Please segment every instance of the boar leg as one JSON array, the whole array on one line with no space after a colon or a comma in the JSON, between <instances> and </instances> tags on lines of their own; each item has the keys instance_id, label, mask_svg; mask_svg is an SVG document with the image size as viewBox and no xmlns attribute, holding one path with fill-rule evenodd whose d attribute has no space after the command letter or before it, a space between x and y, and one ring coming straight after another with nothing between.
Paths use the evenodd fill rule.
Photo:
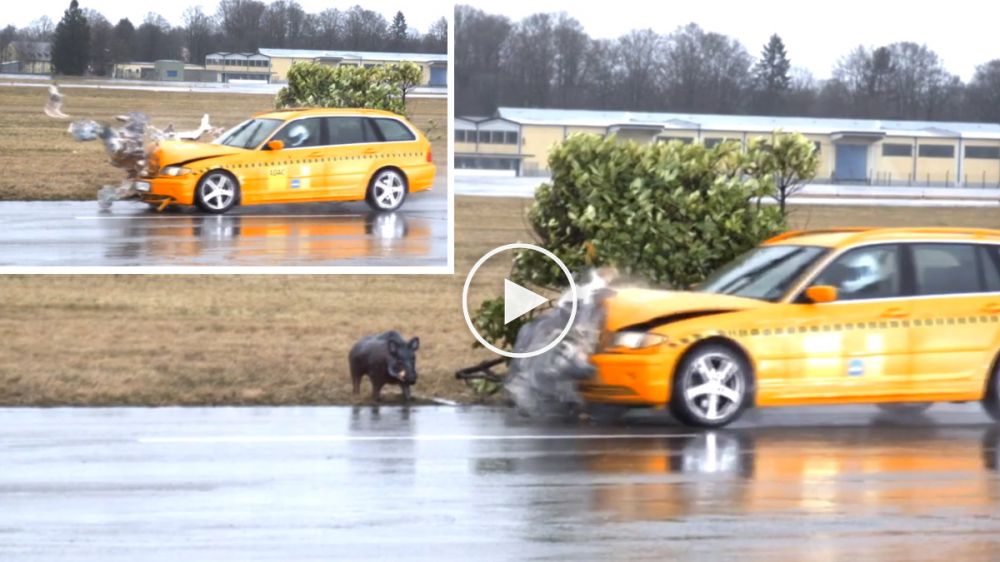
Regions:
<instances>
[{"instance_id":1,"label":"boar leg","mask_svg":"<svg viewBox=\"0 0 1000 562\"><path fill-rule=\"evenodd\" d=\"M407 402L411 401L412 395L411 397L411 392L410 385L406 384L402 384L402 391L404 399Z\"/></svg>"}]
</instances>

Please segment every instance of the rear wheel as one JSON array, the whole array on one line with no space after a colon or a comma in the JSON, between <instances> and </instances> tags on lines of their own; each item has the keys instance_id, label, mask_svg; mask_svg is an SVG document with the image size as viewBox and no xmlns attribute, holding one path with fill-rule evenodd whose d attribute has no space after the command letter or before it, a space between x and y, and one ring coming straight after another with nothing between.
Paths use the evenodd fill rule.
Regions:
<instances>
[{"instance_id":1,"label":"rear wheel","mask_svg":"<svg viewBox=\"0 0 1000 562\"><path fill-rule=\"evenodd\" d=\"M195 202L199 209L214 214L221 214L227 212L237 204L239 196L239 185L235 178L222 171L211 171L204 175L196 186Z\"/></svg>"},{"instance_id":2,"label":"rear wheel","mask_svg":"<svg viewBox=\"0 0 1000 562\"><path fill-rule=\"evenodd\" d=\"M1000 360L996 360L991 375L987 384L984 397L982 403L984 410L996 421L1000 422L1000 384L997 379L1000 378Z\"/></svg>"},{"instance_id":3,"label":"rear wheel","mask_svg":"<svg viewBox=\"0 0 1000 562\"><path fill-rule=\"evenodd\" d=\"M695 349L682 361L674 376L669 407L673 415L685 424L702 427L722 427L734 421L742 412L748 400L752 381L749 364L729 346L718 344L706 344Z\"/></svg>"},{"instance_id":4,"label":"rear wheel","mask_svg":"<svg viewBox=\"0 0 1000 562\"><path fill-rule=\"evenodd\" d=\"M391 169L383 169L376 173L371 179L366 196L366 201L371 208L377 211L388 212L398 209L405 200L408 189L405 177L398 171Z\"/></svg>"}]
</instances>

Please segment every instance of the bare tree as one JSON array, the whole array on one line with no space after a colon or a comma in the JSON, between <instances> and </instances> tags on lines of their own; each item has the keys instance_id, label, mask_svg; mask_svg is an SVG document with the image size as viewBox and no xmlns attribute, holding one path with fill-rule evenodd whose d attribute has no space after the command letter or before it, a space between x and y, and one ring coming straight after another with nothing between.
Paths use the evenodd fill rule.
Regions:
<instances>
[{"instance_id":1,"label":"bare tree","mask_svg":"<svg viewBox=\"0 0 1000 562\"><path fill-rule=\"evenodd\" d=\"M977 67L975 74L968 87L968 115L970 119L995 123L1000 123L1000 59L995 59Z\"/></svg>"},{"instance_id":2,"label":"bare tree","mask_svg":"<svg viewBox=\"0 0 1000 562\"><path fill-rule=\"evenodd\" d=\"M260 31L262 18L266 8L265 4L257 0L221 0L217 9L217 17L224 36L224 48L231 51L238 51L242 52L253 51L260 47L261 35Z\"/></svg>"},{"instance_id":3,"label":"bare tree","mask_svg":"<svg viewBox=\"0 0 1000 562\"><path fill-rule=\"evenodd\" d=\"M187 49L189 61L196 64L205 64L205 57L216 50L216 41L217 27L214 19L203 12L199 5L188 9L183 13L185 45Z\"/></svg>"}]
</instances>

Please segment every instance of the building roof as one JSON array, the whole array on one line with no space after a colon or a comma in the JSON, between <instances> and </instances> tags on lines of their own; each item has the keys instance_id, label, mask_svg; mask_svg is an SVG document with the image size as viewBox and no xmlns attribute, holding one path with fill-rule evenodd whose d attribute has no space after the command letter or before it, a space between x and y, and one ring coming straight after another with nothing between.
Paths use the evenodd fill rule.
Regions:
<instances>
[{"instance_id":1,"label":"building roof","mask_svg":"<svg viewBox=\"0 0 1000 562\"><path fill-rule=\"evenodd\" d=\"M260 48L259 52L263 55L274 58L287 58L306 59L329 58L352 60L378 60L402 62L413 62L417 63L448 62L448 54L408 53L374 52L366 51L344 51Z\"/></svg>"},{"instance_id":2,"label":"building roof","mask_svg":"<svg viewBox=\"0 0 1000 562\"><path fill-rule=\"evenodd\" d=\"M659 126L666 132L676 128L682 130L696 128L708 131L741 131L767 133L778 130L793 131L808 134L864 134L879 133L897 136L926 137L954 137L992 139L1000 139L1000 124L981 123L848 119L694 114L548 109L500 107L496 112L499 117L524 125L548 125L594 127L626 127L630 125L640 127Z\"/></svg>"}]
</instances>

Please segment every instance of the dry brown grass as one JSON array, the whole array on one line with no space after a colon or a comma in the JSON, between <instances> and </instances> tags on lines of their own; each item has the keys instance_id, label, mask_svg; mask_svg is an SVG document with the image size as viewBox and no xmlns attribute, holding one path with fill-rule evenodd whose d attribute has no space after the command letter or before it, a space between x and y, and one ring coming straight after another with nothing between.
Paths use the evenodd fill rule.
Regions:
<instances>
[{"instance_id":1,"label":"dry brown grass","mask_svg":"<svg viewBox=\"0 0 1000 562\"><path fill-rule=\"evenodd\" d=\"M465 274L477 258L498 244L531 240L522 218L528 200L510 199L457 198L456 215L456 276L2 276L0 285L0 405L219 404L327 404L352 402L345 358L350 345L362 335L395 328L407 336L420 335L418 395L470 400L474 397L452 375L454 370L490 356L482 350L474 350L461 313L460 295ZM794 207L792 226L826 227L836 225L938 225L995 226L1000 223L1000 209ZM398 393L388 390L386 398L394 401Z\"/></svg>"},{"instance_id":2,"label":"dry brown grass","mask_svg":"<svg viewBox=\"0 0 1000 562\"><path fill-rule=\"evenodd\" d=\"M121 182L123 171L110 167L101 142L75 142L67 132L68 122L49 118L42 113L48 93L44 88L0 86L0 176L0 200L85 200L94 198L101 185ZM186 93L77 88L62 88L65 97L63 110L74 118L85 118L109 123L113 116L130 111L141 111L150 116L156 126L163 127L172 122L179 130L196 129L203 113L210 112L212 125L230 127L252 114L273 107L273 96L260 94ZM415 125L424 130L432 141L435 163L441 170L445 170L447 145L447 100L414 98L408 101L408 111Z\"/></svg>"}]
</instances>

